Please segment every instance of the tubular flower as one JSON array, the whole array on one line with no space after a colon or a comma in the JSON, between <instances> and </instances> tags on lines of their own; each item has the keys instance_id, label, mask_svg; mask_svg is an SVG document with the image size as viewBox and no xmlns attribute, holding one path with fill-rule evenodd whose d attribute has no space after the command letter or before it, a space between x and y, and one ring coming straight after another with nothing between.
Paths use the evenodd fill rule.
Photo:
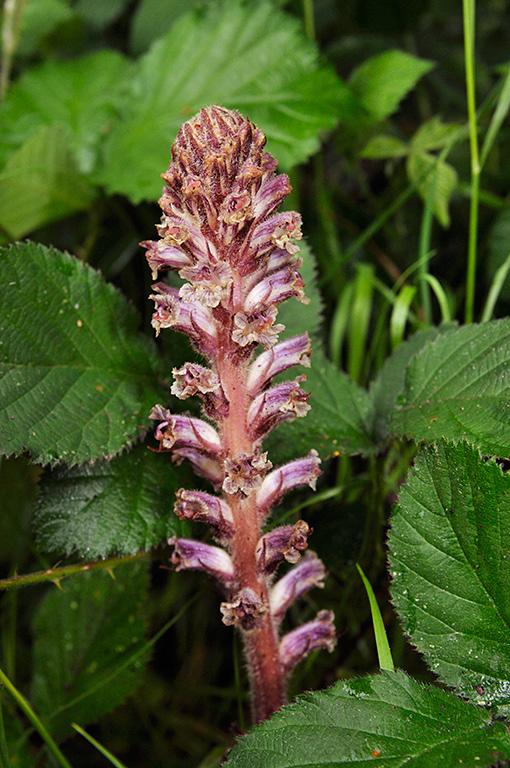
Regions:
<instances>
[{"instance_id":1,"label":"tubular flower","mask_svg":"<svg viewBox=\"0 0 510 768\"><path fill-rule=\"evenodd\" d=\"M308 395L301 387L305 376L271 386L275 376L297 365L310 366L310 340L307 334L278 341L286 326L277 322L278 304L293 297L306 303L300 269L301 216L294 212L276 212L291 188L286 175L276 175L276 160L264 151L265 135L239 113L215 106L205 109L181 127L172 148L172 162L163 177L165 186L159 203L163 214L158 230L159 240L142 242L155 281L166 270L176 270L183 283L177 288L156 281L151 298L156 303L152 323L157 333L168 327L187 334L198 352L205 358L205 364L187 363L174 371L173 395L180 399L198 395L206 420L173 413L157 404L149 416L158 423L155 433L161 451L171 451L174 462L189 461L196 472L211 481L218 497L201 491L179 490L174 510L178 517L208 524L220 548L174 536L172 561L178 569L201 569L216 577L226 598L220 607L224 623L237 626L243 635L251 682L255 721L267 718L285 702L286 675L311 648L334 646L332 615L323 611L315 620L280 639L277 631L283 615L293 600L310 588L323 585L326 569L316 555L301 557L312 529L303 521L262 534L262 528L271 509L287 491L305 483L315 488L320 461L316 452L274 470L261 446L262 440L279 422L307 415ZM296 565L272 587L275 571L283 560ZM261 345L266 351L254 354Z\"/></svg>"}]
</instances>

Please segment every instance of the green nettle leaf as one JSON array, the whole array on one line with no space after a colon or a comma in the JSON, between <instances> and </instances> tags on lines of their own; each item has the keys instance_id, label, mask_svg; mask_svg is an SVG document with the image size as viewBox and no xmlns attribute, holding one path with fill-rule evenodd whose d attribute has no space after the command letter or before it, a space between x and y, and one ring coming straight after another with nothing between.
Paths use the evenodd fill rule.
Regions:
<instances>
[{"instance_id":1,"label":"green nettle leaf","mask_svg":"<svg viewBox=\"0 0 510 768\"><path fill-rule=\"evenodd\" d=\"M419 58L399 50L390 50L370 58L354 71L350 79L349 84L354 93L367 111L375 120L380 121L390 116L397 108L400 102L416 84L420 78L434 67L434 63Z\"/></svg>"},{"instance_id":2,"label":"green nettle leaf","mask_svg":"<svg viewBox=\"0 0 510 768\"><path fill-rule=\"evenodd\" d=\"M408 367L404 390L391 417L390 430L396 437L406 436L414 440L431 442L444 437L448 439L466 439L480 447L484 454L507 457L510 453L510 319L505 319L461 327L441 336L418 352Z\"/></svg>"},{"instance_id":3,"label":"green nettle leaf","mask_svg":"<svg viewBox=\"0 0 510 768\"><path fill-rule=\"evenodd\" d=\"M415 185L418 192L426 204L430 204L437 219L443 227L448 227L450 222L448 207L451 198L457 186L458 178L455 169L447 162L427 152L416 151L409 154L407 160L407 171L410 181Z\"/></svg>"},{"instance_id":4,"label":"green nettle leaf","mask_svg":"<svg viewBox=\"0 0 510 768\"><path fill-rule=\"evenodd\" d=\"M505 475L493 460L483 462L477 450L464 443L455 445L442 442L435 446L422 449L410 478L401 491L389 538L390 568L393 578L392 595L406 632L443 682L455 687L463 696L479 704L499 704L507 715L510 710L510 537L510 475Z\"/></svg>"},{"instance_id":5,"label":"green nettle leaf","mask_svg":"<svg viewBox=\"0 0 510 768\"><path fill-rule=\"evenodd\" d=\"M455 324L432 327L416 332L404 342L400 344L397 348L386 360L382 368L375 379L371 384L369 390L374 410L374 425L375 433L381 441L389 436L389 420L398 398L404 388L407 369L411 361L419 351L439 336L457 329Z\"/></svg>"},{"instance_id":6,"label":"green nettle leaf","mask_svg":"<svg viewBox=\"0 0 510 768\"><path fill-rule=\"evenodd\" d=\"M99 274L77 259L41 245L26 243L0 250L0 452L7 454L30 451L37 462L79 464L116 453L137 440L149 425L148 414L152 405L167 398L166 391L159 382L159 365L154 343L138 334L138 315L117 290L105 283Z\"/></svg>"},{"instance_id":7,"label":"green nettle leaf","mask_svg":"<svg viewBox=\"0 0 510 768\"><path fill-rule=\"evenodd\" d=\"M268 136L268 149L286 168L302 161L318 149L321 133L334 127L343 115L350 120L353 110L360 109L351 92L327 65L319 65L316 48L304 39L297 21L279 11L269 2L243 4L237 0L227 0L221 3L211 3L203 10L181 16L168 33L156 42L140 60L132 85L133 97L107 144L107 155L103 167L95 177L111 191L126 194L135 202L157 199L161 193L160 175L170 162L170 146L182 121L203 107L215 103L238 109L256 123Z\"/></svg>"},{"instance_id":8,"label":"green nettle leaf","mask_svg":"<svg viewBox=\"0 0 510 768\"><path fill-rule=\"evenodd\" d=\"M307 379L302 386L305 391L310 392L309 404L311 408L306 417L283 423L266 439L272 461L287 461L312 449L317 450L322 458L328 458L336 452L354 454L370 455L377 451L377 446L372 436L372 405L367 392L326 359L317 342L313 349L310 368L303 369Z\"/></svg>"},{"instance_id":9,"label":"green nettle leaf","mask_svg":"<svg viewBox=\"0 0 510 768\"><path fill-rule=\"evenodd\" d=\"M408 146L402 141L393 136L380 134L370 139L361 153L362 158L375 159L398 158L403 157L408 153Z\"/></svg>"},{"instance_id":10,"label":"green nettle leaf","mask_svg":"<svg viewBox=\"0 0 510 768\"><path fill-rule=\"evenodd\" d=\"M186 482L186 471L181 468L177 471L168 456L155 454L144 443L127 454L123 454L110 461L101 461L69 469L59 468L47 473L41 483L41 494L34 521L39 545L45 550L61 552L68 555L76 551L89 559L103 557L115 553L121 555L134 554L140 550L147 550L174 535L183 536L188 530L188 526L176 517L172 511L175 492Z\"/></svg>"},{"instance_id":11,"label":"green nettle leaf","mask_svg":"<svg viewBox=\"0 0 510 768\"><path fill-rule=\"evenodd\" d=\"M460 700L452 694L409 678L403 671L386 672L338 683L329 690L301 695L294 704L284 707L269 720L260 724L240 740L230 753L224 768L329 768L354 765L360 768L376 765L380 768L456 768L463 764L489 768L500 758L510 757L510 738L503 723L491 724L490 713Z\"/></svg>"},{"instance_id":12,"label":"green nettle leaf","mask_svg":"<svg viewBox=\"0 0 510 768\"><path fill-rule=\"evenodd\" d=\"M136 689L149 653L144 649L147 626L145 611L148 576L146 563L131 563L115 568L115 578L103 571L79 574L66 581L64 591L53 588L47 593L38 608L34 622L33 706L46 722L53 736L59 740L72 733L71 722L84 726L121 703Z\"/></svg>"},{"instance_id":13,"label":"green nettle leaf","mask_svg":"<svg viewBox=\"0 0 510 768\"><path fill-rule=\"evenodd\" d=\"M0 107L0 165L4 165L11 151L21 146L40 126L67 126L71 136L71 143L76 163L81 173L90 173L97 164L99 157L99 146L114 123L127 95L127 90L132 71L132 63L120 54L112 51L99 51L73 60L51 61L27 70L11 87L5 100Z\"/></svg>"},{"instance_id":14,"label":"green nettle leaf","mask_svg":"<svg viewBox=\"0 0 510 768\"><path fill-rule=\"evenodd\" d=\"M40 126L21 147L10 156L0 175L0 226L12 241L19 238L41 226L87 208L94 197L94 191L87 182L78 172L71 148L70 133L67 126L55 124L51 126Z\"/></svg>"}]
</instances>

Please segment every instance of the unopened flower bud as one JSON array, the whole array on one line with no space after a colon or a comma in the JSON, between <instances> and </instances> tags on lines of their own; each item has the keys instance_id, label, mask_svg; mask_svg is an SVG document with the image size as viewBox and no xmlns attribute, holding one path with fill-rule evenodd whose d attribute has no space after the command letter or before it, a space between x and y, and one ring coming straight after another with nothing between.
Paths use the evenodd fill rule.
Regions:
<instances>
[{"instance_id":1,"label":"unopened flower bud","mask_svg":"<svg viewBox=\"0 0 510 768\"><path fill-rule=\"evenodd\" d=\"M220 607L223 617L223 622L227 625L236 625L246 631L252 630L256 628L259 622L260 617L267 613L269 606L261 600L259 596L250 588L242 588L234 597L230 602L223 602Z\"/></svg>"},{"instance_id":2,"label":"unopened flower bud","mask_svg":"<svg viewBox=\"0 0 510 768\"><path fill-rule=\"evenodd\" d=\"M279 622L291 604L302 594L314 587L324 587L324 580L326 573L324 565L314 552L307 551L297 564L275 583L269 593L271 613L274 619Z\"/></svg>"},{"instance_id":3,"label":"unopened flower bud","mask_svg":"<svg viewBox=\"0 0 510 768\"><path fill-rule=\"evenodd\" d=\"M234 567L231 559L227 552L221 548L205 544L201 542L189 539L182 539L174 537L169 540L169 544L174 546L174 550L171 557L171 561L177 570L186 569L194 569L203 570L216 578L221 582L227 584L232 581L234 574Z\"/></svg>"},{"instance_id":4,"label":"unopened flower bud","mask_svg":"<svg viewBox=\"0 0 510 768\"><path fill-rule=\"evenodd\" d=\"M259 570L267 574L271 574L283 560L292 563L296 563L300 557L300 553L307 548L307 538L313 532L305 521L300 520L293 525L283 526L273 529L263 536L257 544L256 554Z\"/></svg>"},{"instance_id":5,"label":"unopened flower bud","mask_svg":"<svg viewBox=\"0 0 510 768\"><path fill-rule=\"evenodd\" d=\"M281 639L279 649L281 662L287 672L291 671L296 665L312 651L321 648L325 648L329 651L333 652L336 642L336 634L334 624L334 615L331 611L323 610L318 613L316 619L301 626L290 632Z\"/></svg>"}]
</instances>

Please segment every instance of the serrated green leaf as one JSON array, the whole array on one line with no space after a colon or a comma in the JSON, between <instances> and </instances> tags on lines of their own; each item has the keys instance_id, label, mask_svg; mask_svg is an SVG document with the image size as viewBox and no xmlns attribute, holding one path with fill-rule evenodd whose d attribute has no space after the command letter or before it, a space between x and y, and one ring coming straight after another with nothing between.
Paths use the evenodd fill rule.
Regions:
<instances>
[{"instance_id":1,"label":"serrated green leaf","mask_svg":"<svg viewBox=\"0 0 510 768\"><path fill-rule=\"evenodd\" d=\"M401 671L393 672L386 671L379 674L338 683L329 690L301 695L294 704L284 707L269 720L260 724L240 740L230 753L224 768L339 768L343 766L390 768L456 768L463 764L488 768L500 757L510 757L510 738L503 723L490 724L490 714L459 699L447 692L415 681Z\"/></svg>"},{"instance_id":2,"label":"serrated green leaf","mask_svg":"<svg viewBox=\"0 0 510 768\"><path fill-rule=\"evenodd\" d=\"M454 123L444 123L439 116L435 116L421 125L416 132L410 142L410 148L412 152L426 152L441 149L453 143L453 142L464 129L460 126Z\"/></svg>"},{"instance_id":3,"label":"serrated green leaf","mask_svg":"<svg viewBox=\"0 0 510 768\"><path fill-rule=\"evenodd\" d=\"M202 0L167 0L163 3L159 0L142 0L138 4L132 22L130 36L130 46L134 53L138 54L146 50L153 41L165 34L170 27L177 19L181 15L199 6Z\"/></svg>"},{"instance_id":4,"label":"serrated green leaf","mask_svg":"<svg viewBox=\"0 0 510 768\"><path fill-rule=\"evenodd\" d=\"M369 455L377 451L377 445L372 438L371 429L371 403L367 392L325 358L318 344L312 349L311 368L303 369L307 380L301 385L305 391L310 392L309 402L311 409L305 417L284 423L273 432L266 442L273 462L287 461L312 449L317 450L321 458L328 458L336 452Z\"/></svg>"},{"instance_id":5,"label":"serrated green leaf","mask_svg":"<svg viewBox=\"0 0 510 768\"><path fill-rule=\"evenodd\" d=\"M102 558L114 553L121 555L134 554L140 550L147 550L174 535L184 536L189 527L173 514L174 493L185 483L190 471L177 470L168 457L151 452L146 444L141 444L128 453L109 461L102 461L69 469L59 468L45 475L41 482L41 494L34 520L38 543L44 550L70 554L76 551L89 559Z\"/></svg>"},{"instance_id":6,"label":"serrated green leaf","mask_svg":"<svg viewBox=\"0 0 510 768\"><path fill-rule=\"evenodd\" d=\"M494 461L482 461L477 450L464 443L457 445L441 442L436 446L422 449L410 478L402 490L393 518L389 540L390 568L393 578L392 595L405 631L443 682L454 687L463 696L478 704L503 706L506 714L510 711L510 565L508 558L510 547L510 475L505 475Z\"/></svg>"},{"instance_id":7,"label":"serrated green leaf","mask_svg":"<svg viewBox=\"0 0 510 768\"><path fill-rule=\"evenodd\" d=\"M37 462L79 464L116 453L135 441L148 426L148 414L152 405L167 397L158 380L159 366L153 341L139 335L137 313L117 290L105 283L99 274L77 259L41 245L25 243L0 250L0 379L0 452L7 454L30 451Z\"/></svg>"},{"instance_id":8,"label":"serrated green leaf","mask_svg":"<svg viewBox=\"0 0 510 768\"><path fill-rule=\"evenodd\" d=\"M361 153L361 157L369 159L376 159L397 158L404 157L408 151L407 145L402 141L393 136L381 134L370 139L364 148Z\"/></svg>"},{"instance_id":9,"label":"serrated green leaf","mask_svg":"<svg viewBox=\"0 0 510 768\"><path fill-rule=\"evenodd\" d=\"M113 125L125 100L132 67L131 62L120 54L113 51L100 51L72 60L50 61L26 71L11 87L6 98L0 106L0 166L4 164L12 151L20 146L41 126L65 125L71 136L71 144L76 164L81 172L90 173L99 160L100 145Z\"/></svg>"},{"instance_id":10,"label":"serrated green leaf","mask_svg":"<svg viewBox=\"0 0 510 768\"><path fill-rule=\"evenodd\" d=\"M268 136L268 149L286 168L304 160L319 148L320 134L336 125L342 115L349 116L358 105L351 93L328 66L319 65L316 50L304 37L296 20L280 12L269 1L243 4L237 0L208 4L203 11L182 15L167 35L158 40L140 60L133 83L132 101L108 141L105 164L95 177L112 192L121 192L137 202L143 199L156 200L161 193L160 175L169 165L171 144L181 123L203 107L216 103L229 108L237 108L259 126Z\"/></svg>"},{"instance_id":11,"label":"serrated green leaf","mask_svg":"<svg viewBox=\"0 0 510 768\"><path fill-rule=\"evenodd\" d=\"M433 211L440 224L444 227L448 227L450 221L448 208L450 200L457 186L458 180L456 171L450 164L436 156L421 151L409 153L407 160L407 172L410 180L415 186L425 203L430 202Z\"/></svg>"},{"instance_id":12,"label":"serrated green leaf","mask_svg":"<svg viewBox=\"0 0 510 768\"><path fill-rule=\"evenodd\" d=\"M38 607L34 622L34 659L33 700L35 708L47 724L54 737L59 740L73 732L70 725L74 721L82 726L93 721L119 704L136 689L143 666L149 655L144 652L131 659L145 644L146 622L145 611L148 576L146 563L131 563L115 569L115 578L106 572L83 573L66 582L63 592L53 587Z\"/></svg>"},{"instance_id":13,"label":"serrated green leaf","mask_svg":"<svg viewBox=\"0 0 510 768\"><path fill-rule=\"evenodd\" d=\"M448 439L465 439L480 447L487 455L506 456L510 455L510 320L506 319L461 327L441 336L418 352L408 367L404 390L391 417L390 430L396 436L406 436L414 440L432 442L444 437Z\"/></svg>"},{"instance_id":14,"label":"serrated green leaf","mask_svg":"<svg viewBox=\"0 0 510 768\"><path fill-rule=\"evenodd\" d=\"M64 125L55 124L51 126L40 126L21 147L10 156L0 175L0 226L9 236L9 240L15 240L46 224L87 208L94 197L94 191L87 182L78 172L71 148L71 139L69 129Z\"/></svg>"},{"instance_id":15,"label":"serrated green leaf","mask_svg":"<svg viewBox=\"0 0 510 768\"><path fill-rule=\"evenodd\" d=\"M404 97L416 84L420 78L434 67L433 63L399 50L389 50L375 56L366 61L354 71L350 79L349 84L363 106L375 120L380 121L390 116L397 108L400 102Z\"/></svg>"},{"instance_id":16,"label":"serrated green leaf","mask_svg":"<svg viewBox=\"0 0 510 768\"><path fill-rule=\"evenodd\" d=\"M382 441L388 437L388 426L390 417L399 396L404 388L406 372L410 362L421 349L425 347L439 335L456 329L456 325L436 327L432 327L419 331L411 336L404 342L387 358L383 367L370 386L369 392L373 403L375 432Z\"/></svg>"}]
</instances>

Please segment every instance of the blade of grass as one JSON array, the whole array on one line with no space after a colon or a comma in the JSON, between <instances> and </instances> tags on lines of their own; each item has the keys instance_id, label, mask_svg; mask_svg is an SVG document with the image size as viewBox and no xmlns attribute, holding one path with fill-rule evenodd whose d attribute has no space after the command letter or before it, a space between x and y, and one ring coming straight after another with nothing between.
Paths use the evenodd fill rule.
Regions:
<instances>
[{"instance_id":1,"label":"blade of grass","mask_svg":"<svg viewBox=\"0 0 510 768\"><path fill-rule=\"evenodd\" d=\"M432 289L438 302L441 312L441 317L442 323L449 323L452 319L448 298L441 284L437 278L431 274L427 273L424 277Z\"/></svg>"},{"instance_id":2,"label":"blade of grass","mask_svg":"<svg viewBox=\"0 0 510 768\"><path fill-rule=\"evenodd\" d=\"M355 281L354 294L349 321L348 340L348 352L347 369L349 374L354 381L359 383L361 377L366 348L366 343L372 311L372 301L374 285L374 269L372 265L360 264Z\"/></svg>"},{"instance_id":3,"label":"blade of grass","mask_svg":"<svg viewBox=\"0 0 510 768\"><path fill-rule=\"evenodd\" d=\"M337 366L340 366L342 346L349 320L349 316L354 286L354 282L349 282L343 290L340 297L337 302L331 325L329 344L331 361Z\"/></svg>"},{"instance_id":4,"label":"blade of grass","mask_svg":"<svg viewBox=\"0 0 510 768\"><path fill-rule=\"evenodd\" d=\"M488 322L492 317L495 306L507 276L510 270L510 253L503 264L499 267L494 276L487 298L482 315L481 322Z\"/></svg>"},{"instance_id":5,"label":"blade of grass","mask_svg":"<svg viewBox=\"0 0 510 768\"><path fill-rule=\"evenodd\" d=\"M392 349L395 349L403 340L405 330L410 314L410 306L416 294L417 290L415 286L406 285L401 288L393 308L390 321L390 334Z\"/></svg>"},{"instance_id":6,"label":"blade of grass","mask_svg":"<svg viewBox=\"0 0 510 768\"><path fill-rule=\"evenodd\" d=\"M0 757L3 768L12 768L12 763L10 759L8 743L7 742L5 731L3 713L3 706L2 699L0 696Z\"/></svg>"},{"instance_id":7,"label":"blade of grass","mask_svg":"<svg viewBox=\"0 0 510 768\"><path fill-rule=\"evenodd\" d=\"M373 624L380 670L396 671L395 669L381 614L372 588L361 567L356 562L356 566L365 587L369 600Z\"/></svg>"},{"instance_id":8,"label":"blade of grass","mask_svg":"<svg viewBox=\"0 0 510 768\"><path fill-rule=\"evenodd\" d=\"M502 79L503 83L497 105L493 115L482 146L480 158L480 164L482 168L495 140L503 122L508 114L510 107L510 66Z\"/></svg>"},{"instance_id":9,"label":"blade of grass","mask_svg":"<svg viewBox=\"0 0 510 768\"><path fill-rule=\"evenodd\" d=\"M127 768L124 764L114 756L94 738L88 734L85 730L75 723L71 723L72 727L88 741L92 745L105 757L108 759L111 764L117 768Z\"/></svg>"},{"instance_id":10,"label":"blade of grass","mask_svg":"<svg viewBox=\"0 0 510 768\"><path fill-rule=\"evenodd\" d=\"M20 692L14 686L4 672L0 668L0 681L15 701L45 743L49 751L53 756L58 764L62 768L73 768L67 760L40 719Z\"/></svg>"}]
</instances>

